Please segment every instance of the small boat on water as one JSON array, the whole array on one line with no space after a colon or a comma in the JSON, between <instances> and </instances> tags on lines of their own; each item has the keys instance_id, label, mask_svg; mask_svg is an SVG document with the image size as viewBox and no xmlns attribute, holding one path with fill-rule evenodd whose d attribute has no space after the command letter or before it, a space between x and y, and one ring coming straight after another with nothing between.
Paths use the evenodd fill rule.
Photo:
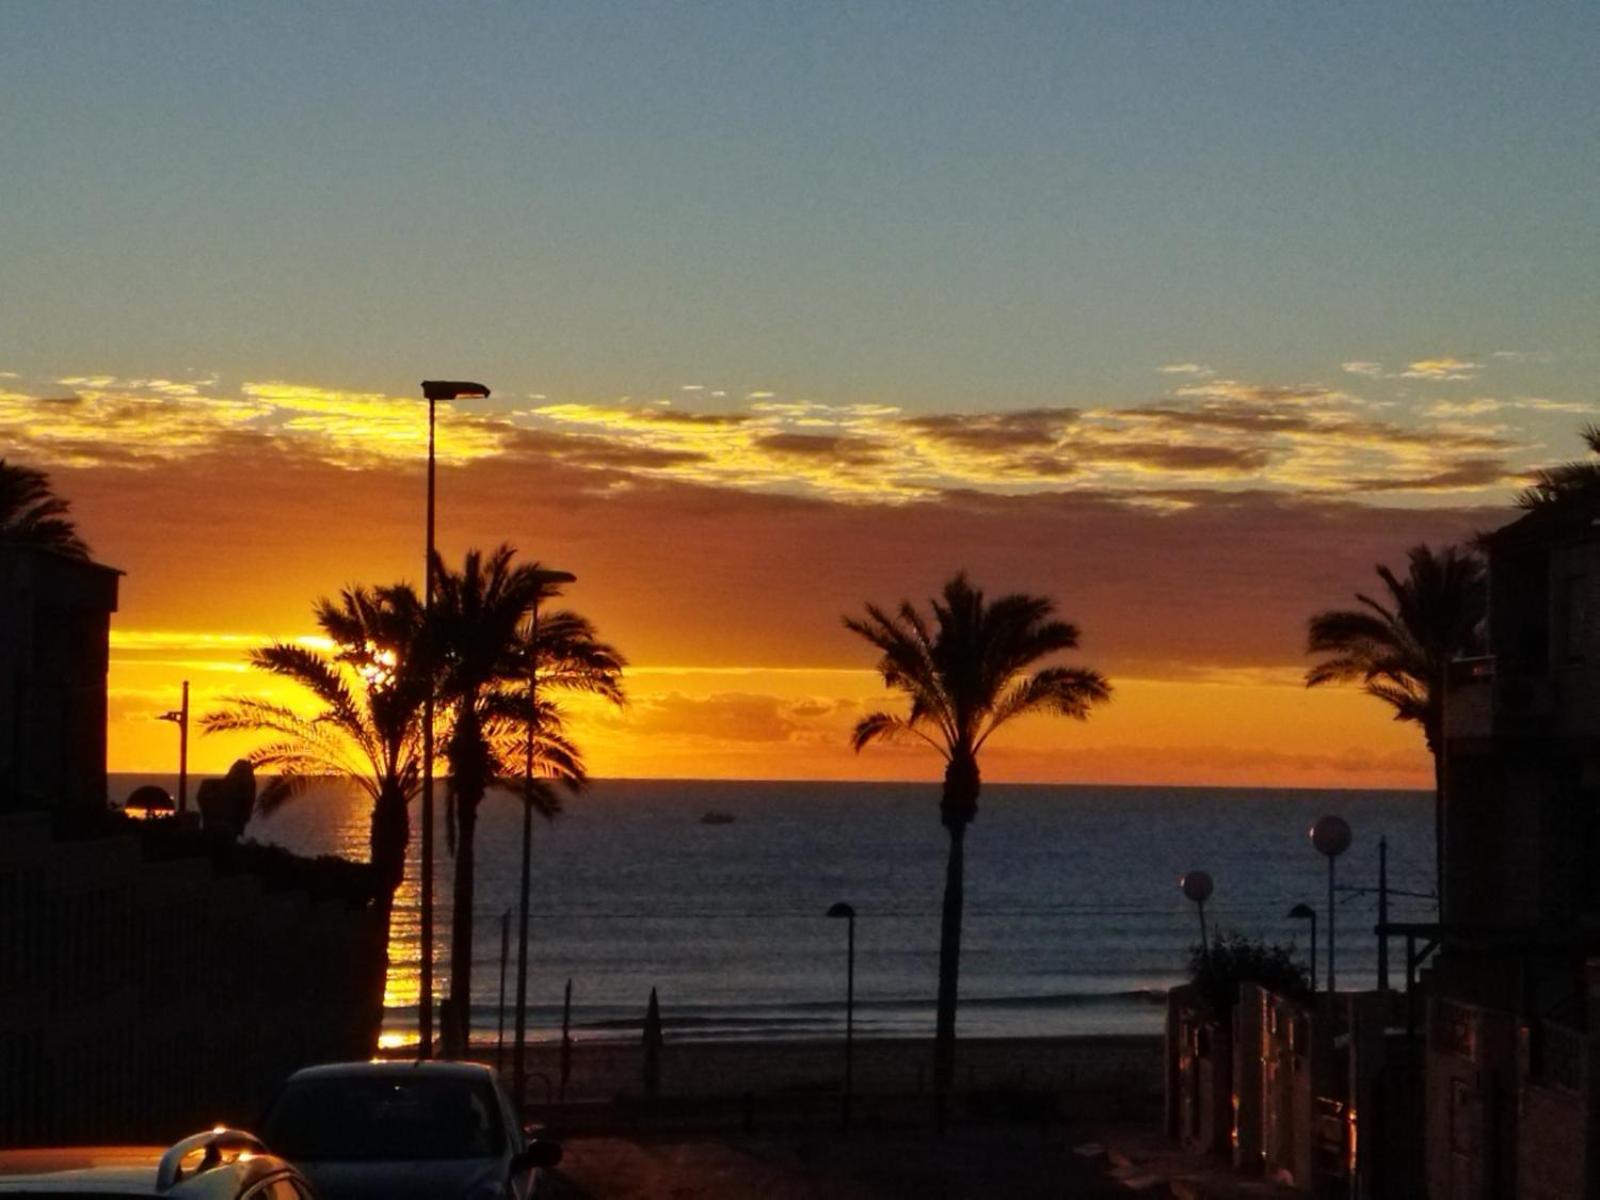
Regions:
<instances>
[{"instance_id":1,"label":"small boat on water","mask_svg":"<svg viewBox=\"0 0 1600 1200\"><path fill-rule=\"evenodd\" d=\"M718 810L708 810L700 819L700 824L711 826L729 825L735 822L736 818L732 813Z\"/></svg>"}]
</instances>

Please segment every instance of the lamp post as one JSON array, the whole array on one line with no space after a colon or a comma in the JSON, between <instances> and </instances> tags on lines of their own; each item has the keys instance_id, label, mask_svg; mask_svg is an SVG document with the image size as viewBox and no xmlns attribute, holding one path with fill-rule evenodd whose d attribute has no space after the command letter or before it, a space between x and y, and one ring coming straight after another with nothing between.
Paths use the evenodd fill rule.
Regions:
<instances>
[{"instance_id":1,"label":"lamp post","mask_svg":"<svg viewBox=\"0 0 1600 1200\"><path fill-rule=\"evenodd\" d=\"M432 1056L433 1028L433 970L434 952L433 869L434 847L433 731L434 685L431 679L424 700L423 731L423 771L420 906L419 1057L426 1059ZM469 398L487 398L491 391L483 385L466 381L423 380L421 388L428 405L428 434L424 614L425 624L431 609L435 584L435 442L436 402Z\"/></svg>"},{"instance_id":2,"label":"lamp post","mask_svg":"<svg viewBox=\"0 0 1600 1200\"><path fill-rule=\"evenodd\" d=\"M841 1120L843 1131L848 1134L851 1121L851 1106L853 1091L853 995L855 910L850 904L841 901L834 904L827 910L826 917L836 919L845 919L847 923L847 965L845 1067L844 1088L841 1107Z\"/></svg>"},{"instance_id":3,"label":"lamp post","mask_svg":"<svg viewBox=\"0 0 1600 1200\"><path fill-rule=\"evenodd\" d=\"M1331 993L1336 991L1335 914L1335 860L1349 847L1352 835L1350 827L1344 819L1335 815L1329 815L1316 820L1308 834L1316 850L1328 859L1328 910L1326 990Z\"/></svg>"},{"instance_id":4,"label":"lamp post","mask_svg":"<svg viewBox=\"0 0 1600 1200\"><path fill-rule=\"evenodd\" d=\"M565 571L542 569L535 572L538 582L530 612L527 723L525 751L525 781L519 911L519 936L513 1066L513 1092L519 1111L524 1103L528 945L530 898L533 789L537 716L537 685L539 638L539 604L545 588L576 582L576 576Z\"/></svg>"},{"instance_id":5,"label":"lamp post","mask_svg":"<svg viewBox=\"0 0 1600 1200\"><path fill-rule=\"evenodd\" d=\"M1209 956L1209 944L1204 909L1205 902L1211 895L1214 889L1212 877L1205 870L1191 870L1180 877L1179 885L1185 897L1196 904L1202 937L1202 948L1204 955Z\"/></svg>"},{"instance_id":6,"label":"lamp post","mask_svg":"<svg viewBox=\"0 0 1600 1200\"><path fill-rule=\"evenodd\" d=\"M1310 947L1309 958L1311 991L1315 994L1317 977L1316 954L1317 940L1316 936L1317 920L1315 910L1307 904L1298 903L1287 914L1288 918L1298 920L1307 920L1310 924Z\"/></svg>"},{"instance_id":7,"label":"lamp post","mask_svg":"<svg viewBox=\"0 0 1600 1200\"><path fill-rule=\"evenodd\" d=\"M182 697L180 709L161 714L159 719L177 724L179 731L179 765L178 790L176 813L181 816L187 813L187 747L190 705L189 701L190 683L186 679L182 683Z\"/></svg>"}]
</instances>

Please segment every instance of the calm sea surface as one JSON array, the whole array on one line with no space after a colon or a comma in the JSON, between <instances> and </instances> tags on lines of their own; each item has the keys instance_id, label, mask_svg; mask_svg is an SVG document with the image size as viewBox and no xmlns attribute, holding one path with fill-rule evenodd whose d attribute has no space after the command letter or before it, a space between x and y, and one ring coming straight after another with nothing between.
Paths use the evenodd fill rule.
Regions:
<instances>
[{"instance_id":1,"label":"calm sea surface","mask_svg":"<svg viewBox=\"0 0 1600 1200\"><path fill-rule=\"evenodd\" d=\"M535 824L528 1024L543 1039L559 1027L563 985L573 980L573 1035L588 1038L635 1036L652 986L658 989L669 1032L703 1038L832 1036L843 1028L846 929L823 914L838 899L856 906L856 1026L863 1035L928 1035L932 1029L946 836L937 820L937 785L659 781L600 781L555 822ZM971 1036L1157 1032L1162 990L1181 979L1199 924L1175 884L1184 869L1205 868L1217 883L1206 913L1211 928L1306 946L1305 926L1285 916L1301 900L1317 908L1325 947L1327 868L1305 837L1311 821L1327 812L1345 816L1356 835L1339 868L1339 885L1376 886L1379 836L1388 837L1390 888L1426 893L1431 886L1432 798L1419 793L989 785L968 840L959 1030ZM521 812L512 797L493 795L479 820L474 1036L493 1038L497 1025L502 913L511 912L514 940ZM358 795L329 786L252 823L247 835L304 852L366 857L368 816ZM413 830L411 869L395 913L386 1041L414 1036L417 963L417 838ZM1341 890L1337 911L1339 983L1369 987L1375 971L1375 895ZM447 963L451 866L440 830L438 961ZM1390 902L1395 920L1432 919L1432 901L1400 896ZM175 787L171 777L123 775L111 780L114 800L144 781ZM712 809L736 817L730 824L701 824ZM506 992L514 996L515 949Z\"/></svg>"}]
</instances>

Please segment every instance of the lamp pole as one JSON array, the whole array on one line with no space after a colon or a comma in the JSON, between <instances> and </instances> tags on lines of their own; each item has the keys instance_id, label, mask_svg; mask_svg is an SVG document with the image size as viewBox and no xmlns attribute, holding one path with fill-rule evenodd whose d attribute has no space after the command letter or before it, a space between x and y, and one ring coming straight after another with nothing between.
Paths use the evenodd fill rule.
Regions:
<instances>
[{"instance_id":1,"label":"lamp pole","mask_svg":"<svg viewBox=\"0 0 1600 1200\"><path fill-rule=\"evenodd\" d=\"M842 918L847 920L847 970L845 1064L844 1087L841 1105L841 1122L844 1133L849 1134L851 1119L851 1108L853 1093L853 995L855 910L850 904L841 901L832 905L826 913L827 917L837 919Z\"/></svg>"},{"instance_id":2,"label":"lamp pole","mask_svg":"<svg viewBox=\"0 0 1600 1200\"><path fill-rule=\"evenodd\" d=\"M1195 904L1197 908L1202 939L1202 952L1209 959L1209 943L1204 908L1205 903L1215 889L1212 878L1205 870L1191 870L1179 878L1179 886L1185 896Z\"/></svg>"},{"instance_id":3,"label":"lamp pole","mask_svg":"<svg viewBox=\"0 0 1600 1200\"><path fill-rule=\"evenodd\" d=\"M513 1065L513 1093L519 1112L524 1104L528 946L530 900L533 787L536 746L537 712L537 683L539 640L539 606L545 587L576 582L575 575L562 571L541 569L536 572L539 581L530 612L527 724L525 751L525 782L519 912L519 935Z\"/></svg>"},{"instance_id":4,"label":"lamp pole","mask_svg":"<svg viewBox=\"0 0 1600 1200\"><path fill-rule=\"evenodd\" d=\"M176 812L180 817L187 812L187 750L190 704L190 682L184 679L182 686L180 709L163 713L159 719L176 723L179 730L179 768Z\"/></svg>"},{"instance_id":5,"label":"lamp pole","mask_svg":"<svg viewBox=\"0 0 1600 1200\"><path fill-rule=\"evenodd\" d=\"M423 770L420 905L419 1058L431 1058L433 1045L434 883L434 683L429 662L430 682L424 698L423 727ZM428 428L424 618L425 627L431 612L435 583L435 431L437 402L469 398L486 398L491 394L487 386L465 381L424 380L421 385L428 407Z\"/></svg>"},{"instance_id":6,"label":"lamp pole","mask_svg":"<svg viewBox=\"0 0 1600 1200\"><path fill-rule=\"evenodd\" d=\"M1335 860L1349 847L1352 835L1350 826L1344 819L1335 815L1329 815L1316 820L1308 834L1316 850L1328 859L1328 916L1327 939L1327 992L1336 992L1335 881Z\"/></svg>"}]
</instances>

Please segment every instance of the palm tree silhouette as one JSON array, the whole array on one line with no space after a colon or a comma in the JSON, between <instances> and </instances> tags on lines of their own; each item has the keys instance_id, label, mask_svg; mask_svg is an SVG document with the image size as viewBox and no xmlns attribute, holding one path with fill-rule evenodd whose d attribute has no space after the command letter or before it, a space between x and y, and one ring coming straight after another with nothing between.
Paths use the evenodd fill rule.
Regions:
<instances>
[{"instance_id":1,"label":"palm tree silhouette","mask_svg":"<svg viewBox=\"0 0 1600 1200\"><path fill-rule=\"evenodd\" d=\"M70 503L53 492L48 475L42 471L0 459L0 545L18 545L45 548L76 558L87 558L90 550L78 535L75 524L69 516Z\"/></svg>"},{"instance_id":2,"label":"palm tree silhouette","mask_svg":"<svg viewBox=\"0 0 1600 1200\"><path fill-rule=\"evenodd\" d=\"M1041 659L1078 646L1078 629L1054 617L1054 604L1048 598L1019 594L1006 595L989 604L962 572L945 584L941 597L930 601L932 622L907 601L894 614L868 604L864 618L845 617L845 626L871 643L882 654L877 667L886 685L905 694L911 705L904 716L881 711L866 715L856 724L851 741L856 751L875 741L918 739L936 750L946 762L940 812L949 840L941 929L934 1079L942 1095L952 1084L964 879L964 836L975 816L981 787L978 755L996 730L1019 716L1042 713L1085 719L1093 706L1110 699L1111 685L1095 670L1055 666L1033 670Z\"/></svg>"},{"instance_id":3,"label":"palm tree silhouette","mask_svg":"<svg viewBox=\"0 0 1600 1200\"><path fill-rule=\"evenodd\" d=\"M1519 507L1537 510L1581 499L1600 500L1600 460L1591 459L1566 463L1536 471L1533 483L1518 496ZM1589 424L1580 431L1580 435L1592 454L1600 455L1600 426Z\"/></svg>"},{"instance_id":4,"label":"palm tree silhouette","mask_svg":"<svg viewBox=\"0 0 1600 1200\"><path fill-rule=\"evenodd\" d=\"M1488 591L1483 561L1469 549L1451 544L1436 552L1423 543L1408 550L1408 570L1403 580L1381 563L1375 569L1388 594L1384 601L1357 593L1358 609L1322 611L1309 619L1307 653L1325 656L1305 673L1308 688L1333 683L1355 683L1393 708L1396 720L1418 723L1435 766L1435 826L1436 888L1442 898L1443 870L1443 800L1442 721L1447 673L1451 660L1481 652Z\"/></svg>"},{"instance_id":5,"label":"palm tree silhouette","mask_svg":"<svg viewBox=\"0 0 1600 1200\"><path fill-rule=\"evenodd\" d=\"M278 739L248 754L251 764L278 771L258 795L258 808L267 815L317 782L333 777L355 783L371 799L370 858L378 878L380 904L386 921L403 877L409 834L408 805L419 789L421 710L429 683L419 640L423 630L421 601L411 586L400 584L375 588L357 586L345 589L336 601L322 598L315 607L317 624L336 647L331 655L294 643L277 643L251 652L251 664L302 687L320 701L321 709L308 718L287 706L252 697L225 697L223 708L202 718L204 732L266 732Z\"/></svg>"},{"instance_id":6,"label":"palm tree silhouette","mask_svg":"<svg viewBox=\"0 0 1600 1200\"><path fill-rule=\"evenodd\" d=\"M622 657L596 637L593 626L575 613L563 611L532 621L537 604L560 593L537 563L514 564L515 550L504 544L488 555L470 549L458 573L435 557L436 590L429 641L434 658L439 701L448 721L442 748L451 772L448 790L449 840L454 852L450 1000L459 1022L469 1013L475 888L475 835L478 812L489 786L499 781L515 787L530 810L551 819L560 809L553 782L577 791L587 780L581 753L565 732L562 710L546 698L530 711L525 683L536 668L539 688L588 691L620 702Z\"/></svg>"}]
</instances>

